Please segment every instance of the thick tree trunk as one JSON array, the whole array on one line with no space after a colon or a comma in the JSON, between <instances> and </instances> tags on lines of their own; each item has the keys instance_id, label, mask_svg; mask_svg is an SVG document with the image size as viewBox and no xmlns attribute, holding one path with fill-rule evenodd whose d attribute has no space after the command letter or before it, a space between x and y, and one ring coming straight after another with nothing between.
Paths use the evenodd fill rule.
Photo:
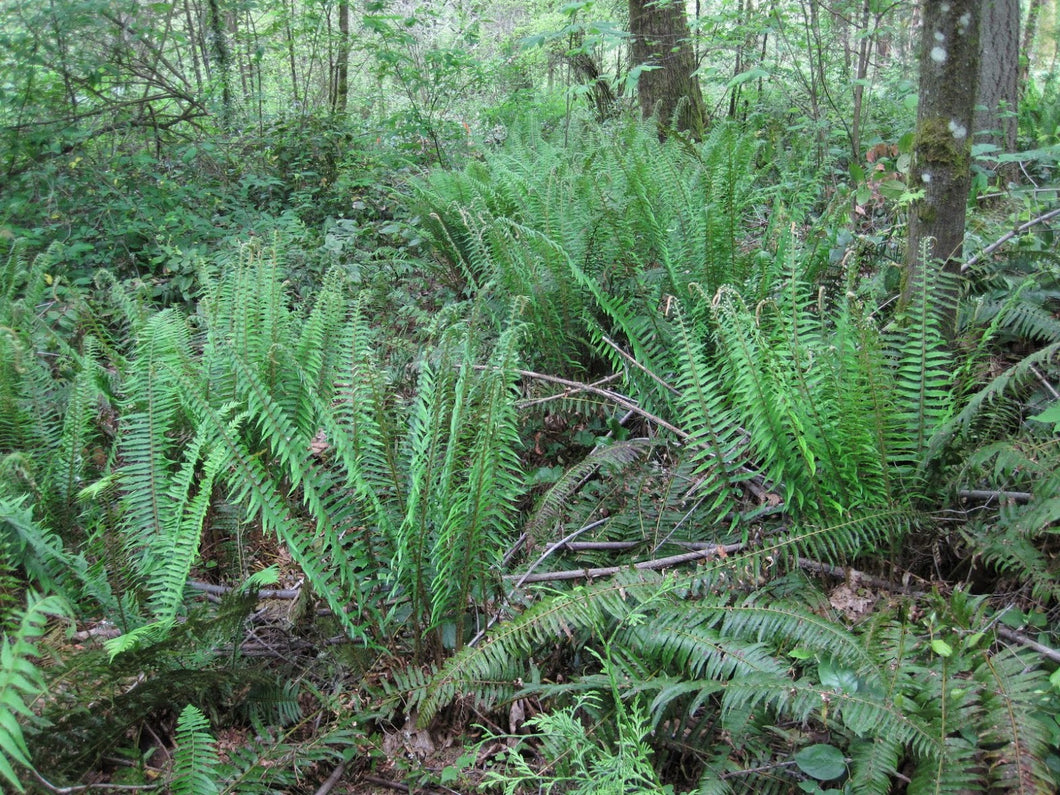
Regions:
<instances>
[{"instance_id":1,"label":"thick tree trunk","mask_svg":"<svg viewBox=\"0 0 1060 795\"><path fill-rule=\"evenodd\" d=\"M926 0L922 3L923 23L921 35L919 103L913 164L910 179L912 188L924 190L924 196L911 208L902 301L906 306L921 283L926 261L941 260L946 270L957 273L962 255L967 203L971 180L970 169L973 113L977 94L981 0ZM946 305L952 304L952 296L937 296Z\"/></svg>"},{"instance_id":2,"label":"thick tree trunk","mask_svg":"<svg viewBox=\"0 0 1060 795\"><path fill-rule=\"evenodd\" d=\"M696 67L683 0L629 0L632 62L639 66L646 65L638 79L638 89L641 111L646 118L657 112L662 135L668 128L690 133L695 137L702 136L706 111L698 79L694 74Z\"/></svg>"},{"instance_id":3,"label":"thick tree trunk","mask_svg":"<svg viewBox=\"0 0 1060 795\"><path fill-rule=\"evenodd\" d=\"M973 120L977 143L990 143L996 146L999 153L1012 153L1016 151L1018 87L1019 71L1019 31L1020 13L1019 0L982 0L982 12L979 53L980 61L977 109ZM1019 172L1010 164L997 170L1005 180L1014 180Z\"/></svg>"}]
</instances>

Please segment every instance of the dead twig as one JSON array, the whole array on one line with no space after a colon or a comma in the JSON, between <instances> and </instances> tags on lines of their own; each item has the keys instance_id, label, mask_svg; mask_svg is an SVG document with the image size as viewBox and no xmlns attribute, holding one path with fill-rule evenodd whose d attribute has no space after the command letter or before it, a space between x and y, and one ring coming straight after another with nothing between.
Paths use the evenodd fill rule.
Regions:
<instances>
[{"instance_id":1,"label":"dead twig","mask_svg":"<svg viewBox=\"0 0 1060 795\"><path fill-rule=\"evenodd\" d=\"M961 266L961 272L965 272L1006 243L1034 226L1048 221L1055 217L1060 216L1060 208L1056 208L1037 217L1023 224L1007 233L993 243L987 246Z\"/></svg>"},{"instance_id":2,"label":"dead twig","mask_svg":"<svg viewBox=\"0 0 1060 795\"><path fill-rule=\"evenodd\" d=\"M316 791L314 795L327 795L339 781L345 773L346 767L345 763L340 763L335 769Z\"/></svg>"},{"instance_id":3,"label":"dead twig","mask_svg":"<svg viewBox=\"0 0 1060 795\"><path fill-rule=\"evenodd\" d=\"M1028 492L1023 492L967 489L969 490L958 490L958 497L963 499L988 502L1012 502L1018 504L1025 504L1030 502L1033 495Z\"/></svg>"},{"instance_id":4,"label":"dead twig","mask_svg":"<svg viewBox=\"0 0 1060 795\"><path fill-rule=\"evenodd\" d=\"M635 563L632 568L638 570L654 570L671 567L722 555L727 555L741 551L745 545L741 543L725 545L711 545L707 548L687 553ZM564 570L518 575L508 575L505 579L517 579L520 584L538 582L583 579L591 579L612 576L632 567L628 565L585 569Z\"/></svg>"}]
</instances>

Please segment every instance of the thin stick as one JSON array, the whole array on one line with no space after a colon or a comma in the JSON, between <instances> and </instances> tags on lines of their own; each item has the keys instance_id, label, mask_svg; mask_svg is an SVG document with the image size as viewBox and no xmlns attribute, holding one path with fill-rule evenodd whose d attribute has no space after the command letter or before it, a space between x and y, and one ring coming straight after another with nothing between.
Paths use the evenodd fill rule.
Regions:
<instances>
[{"instance_id":1,"label":"thin stick","mask_svg":"<svg viewBox=\"0 0 1060 795\"><path fill-rule=\"evenodd\" d=\"M368 783L393 789L400 792L410 792L408 785L401 783L366 774L360 777Z\"/></svg>"},{"instance_id":2,"label":"thin stick","mask_svg":"<svg viewBox=\"0 0 1060 795\"><path fill-rule=\"evenodd\" d=\"M1060 208L1056 208L1033 219L1010 231L994 242L983 249L960 267L961 272L967 271L981 260L1018 235L1036 225L1050 220L1060 214Z\"/></svg>"},{"instance_id":3,"label":"thin stick","mask_svg":"<svg viewBox=\"0 0 1060 795\"><path fill-rule=\"evenodd\" d=\"M139 785L130 785L103 783L99 783L84 785L75 785L63 787L56 786L43 777L39 772L31 768L31 771L48 790L59 795L69 795L77 793L103 789L131 791L154 791L160 788L159 784Z\"/></svg>"},{"instance_id":4,"label":"thin stick","mask_svg":"<svg viewBox=\"0 0 1060 795\"><path fill-rule=\"evenodd\" d=\"M627 362L643 372L663 387L674 394L680 394L680 391L665 381L642 364L608 337L604 334L601 339L621 356Z\"/></svg>"},{"instance_id":5,"label":"thin stick","mask_svg":"<svg viewBox=\"0 0 1060 795\"><path fill-rule=\"evenodd\" d=\"M513 586L505 597L504 602L509 602L513 591L521 586L530 577L533 570L558 549L581 534L587 531L607 522L611 518L605 518L579 528L560 540L550 545ZM468 642L467 646L475 646L501 618L503 608L500 608L489 620L483 628Z\"/></svg>"},{"instance_id":6,"label":"thin stick","mask_svg":"<svg viewBox=\"0 0 1060 795\"><path fill-rule=\"evenodd\" d=\"M566 398L581 391L586 391L585 388L579 388L567 387L562 392L549 396L521 401L519 404L521 408L527 408L533 406ZM621 373L614 373L589 384L589 388L594 387L598 387L616 380L621 377Z\"/></svg>"},{"instance_id":7,"label":"thin stick","mask_svg":"<svg viewBox=\"0 0 1060 795\"><path fill-rule=\"evenodd\" d=\"M682 554L640 562L633 564L632 568L638 570L653 570L671 567L703 559L708 559L720 553L730 554L741 551L745 545L741 543L726 545L713 545L704 549ZM522 575L519 579L519 583L526 583L583 579L591 579L612 576L631 567L627 565L586 569L556 571ZM516 575L508 575L505 579L516 579Z\"/></svg>"},{"instance_id":8,"label":"thin stick","mask_svg":"<svg viewBox=\"0 0 1060 795\"><path fill-rule=\"evenodd\" d=\"M639 406L628 397L614 391L554 376L526 370L514 370L513 372L523 377L539 380L564 386L576 391L584 391L601 396L634 413L674 433L685 443L691 440L691 435L661 418L651 413ZM483 370L488 369L489 365L476 365L475 369Z\"/></svg>"},{"instance_id":9,"label":"thin stick","mask_svg":"<svg viewBox=\"0 0 1060 795\"><path fill-rule=\"evenodd\" d=\"M1036 367L1032 366L1030 368L1035 375L1054 399L1060 399L1060 395L1057 391L1039 370Z\"/></svg>"},{"instance_id":10,"label":"thin stick","mask_svg":"<svg viewBox=\"0 0 1060 795\"><path fill-rule=\"evenodd\" d=\"M321 785L316 791L314 795L327 795L334 787L342 777L346 769L345 763L340 763L335 769L328 778Z\"/></svg>"},{"instance_id":11,"label":"thin stick","mask_svg":"<svg viewBox=\"0 0 1060 795\"><path fill-rule=\"evenodd\" d=\"M628 550L647 543L647 540L623 542L619 541L609 542L570 542L565 545L565 550L573 552L603 550ZM676 546L691 550L715 549L717 545L710 542L694 542L669 540L664 542L660 542L660 546L665 545Z\"/></svg>"},{"instance_id":12,"label":"thin stick","mask_svg":"<svg viewBox=\"0 0 1060 795\"><path fill-rule=\"evenodd\" d=\"M959 497L963 499L991 502L1010 501L1019 504L1025 504L1030 502L1033 495L1028 492L981 490L970 489L957 491Z\"/></svg>"}]
</instances>

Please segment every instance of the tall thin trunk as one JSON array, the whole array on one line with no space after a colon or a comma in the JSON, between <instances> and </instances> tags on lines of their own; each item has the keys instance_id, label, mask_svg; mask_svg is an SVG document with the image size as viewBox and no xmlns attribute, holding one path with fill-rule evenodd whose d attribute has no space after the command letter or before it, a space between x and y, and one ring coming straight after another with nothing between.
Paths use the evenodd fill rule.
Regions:
<instances>
[{"instance_id":1,"label":"tall thin trunk","mask_svg":"<svg viewBox=\"0 0 1060 795\"><path fill-rule=\"evenodd\" d=\"M299 105L299 83L293 31L292 25L296 12L295 0L292 0L290 9L285 9L287 16L285 24L285 35L288 53L288 59L291 79L292 99L295 106Z\"/></svg>"},{"instance_id":2,"label":"tall thin trunk","mask_svg":"<svg viewBox=\"0 0 1060 795\"><path fill-rule=\"evenodd\" d=\"M338 16L339 38L336 58L335 77L335 88L333 109L336 114L345 115L348 102L348 75L350 48L350 21L349 0L339 0L338 7Z\"/></svg>"},{"instance_id":3,"label":"tall thin trunk","mask_svg":"<svg viewBox=\"0 0 1060 795\"><path fill-rule=\"evenodd\" d=\"M1020 51L1020 62L1018 80L1021 93L1027 83L1034 45L1038 28L1039 19L1045 0L1030 0Z\"/></svg>"},{"instance_id":4,"label":"tall thin trunk","mask_svg":"<svg viewBox=\"0 0 1060 795\"><path fill-rule=\"evenodd\" d=\"M199 26L195 24L189 0L183 0L183 7L187 29L187 34L190 44L190 49L192 58L193 72L195 76L195 86L197 94L201 96L204 88L202 69L200 64L199 49L197 45Z\"/></svg>"},{"instance_id":5,"label":"tall thin trunk","mask_svg":"<svg viewBox=\"0 0 1060 795\"><path fill-rule=\"evenodd\" d=\"M730 92L728 118L735 120L742 83L733 86ZM734 77L740 75L744 68L743 55L747 42L746 35L744 42L737 49L734 61ZM737 20L739 24L747 26L748 7L750 0L739 0L737 11Z\"/></svg>"},{"instance_id":6,"label":"tall thin trunk","mask_svg":"<svg viewBox=\"0 0 1060 795\"><path fill-rule=\"evenodd\" d=\"M211 57L216 68L215 72L220 82L221 92L221 126L226 129L231 127L233 119L232 105L231 70L231 55L227 39L224 22L219 0L208 0L207 4L208 14L208 23Z\"/></svg>"},{"instance_id":7,"label":"tall thin trunk","mask_svg":"<svg viewBox=\"0 0 1060 795\"><path fill-rule=\"evenodd\" d=\"M871 0L865 0L862 8L861 21L859 28L860 41L858 50L857 67L853 89L853 109L851 129L851 143L852 155L856 163L861 157L860 147L861 123L863 111L865 80L867 76L871 51L871 39L869 32L872 5Z\"/></svg>"}]
</instances>

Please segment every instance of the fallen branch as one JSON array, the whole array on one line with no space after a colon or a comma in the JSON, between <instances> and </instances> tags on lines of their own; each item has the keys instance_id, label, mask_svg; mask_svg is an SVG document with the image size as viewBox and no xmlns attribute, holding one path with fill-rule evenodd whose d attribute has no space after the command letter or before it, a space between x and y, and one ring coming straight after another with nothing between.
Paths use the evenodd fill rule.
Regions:
<instances>
[{"instance_id":1,"label":"fallen branch","mask_svg":"<svg viewBox=\"0 0 1060 795\"><path fill-rule=\"evenodd\" d=\"M605 542L582 542L573 541L562 544L562 550L574 552L604 550L628 550L643 545L646 541L629 541L623 542L619 541ZM681 547L690 550L702 550L716 548L717 545L710 542L696 542L667 540L663 544Z\"/></svg>"},{"instance_id":2,"label":"fallen branch","mask_svg":"<svg viewBox=\"0 0 1060 795\"><path fill-rule=\"evenodd\" d=\"M1053 662L1060 663L1060 652L1037 642L1030 638L1016 631L1004 626L997 626L996 631L999 636L1005 639L1031 649L1037 652Z\"/></svg>"},{"instance_id":3,"label":"fallen branch","mask_svg":"<svg viewBox=\"0 0 1060 795\"><path fill-rule=\"evenodd\" d=\"M258 600L269 599L297 599L302 592L300 588L293 589L262 589L257 592ZM209 594L218 596L226 594L233 590L232 586L218 585L192 580L188 580L188 586L195 590Z\"/></svg>"},{"instance_id":4,"label":"fallen branch","mask_svg":"<svg viewBox=\"0 0 1060 795\"><path fill-rule=\"evenodd\" d=\"M905 585L896 584L883 578L876 577L854 569L838 567L801 557L797 559L797 565L803 570L826 575L836 579L849 580L854 583L860 583L870 587L918 597L927 596L927 592L915 589Z\"/></svg>"},{"instance_id":5,"label":"fallen branch","mask_svg":"<svg viewBox=\"0 0 1060 795\"><path fill-rule=\"evenodd\" d=\"M1033 495L1028 492L981 490L968 489L968 490L958 490L958 497L969 500L983 501L988 503L993 502L1002 502L1009 501L1018 504L1025 504L1030 502Z\"/></svg>"},{"instance_id":6,"label":"fallen branch","mask_svg":"<svg viewBox=\"0 0 1060 795\"><path fill-rule=\"evenodd\" d=\"M725 545L711 545L706 548L683 554L639 562L631 566L634 570L654 570L671 567L716 556L727 555L741 551L745 545L741 543ZM507 575L504 579L517 580L521 583L591 579L612 576L631 567L628 565L585 569L565 570L519 575Z\"/></svg>"},{"instance_id":7,"label":"fallen branch","mask_svg":"<svg viewBox=\"0 0 1060 795\"><path fill-rule=\"evenodd\" d=\"M982 259L988 256L1007 242L1034 226L1048 221L1060 214L1060 208L1056 208L1037 217L1008 232L993 243L987 246L960 267L961 272L966 272Z\"/></svg>"},{"instance_id":8,"label":"fallen branch","mask_svg":"<svg viewBox=\"0 0 1060 795\"><path fill-rule=\"evenodd\" d=\"M334 787L342 777L346 769L345 763L340 763L331 774L321 785L316 791L314 795L327 795Z\"/></svg>"}]
</instances>

